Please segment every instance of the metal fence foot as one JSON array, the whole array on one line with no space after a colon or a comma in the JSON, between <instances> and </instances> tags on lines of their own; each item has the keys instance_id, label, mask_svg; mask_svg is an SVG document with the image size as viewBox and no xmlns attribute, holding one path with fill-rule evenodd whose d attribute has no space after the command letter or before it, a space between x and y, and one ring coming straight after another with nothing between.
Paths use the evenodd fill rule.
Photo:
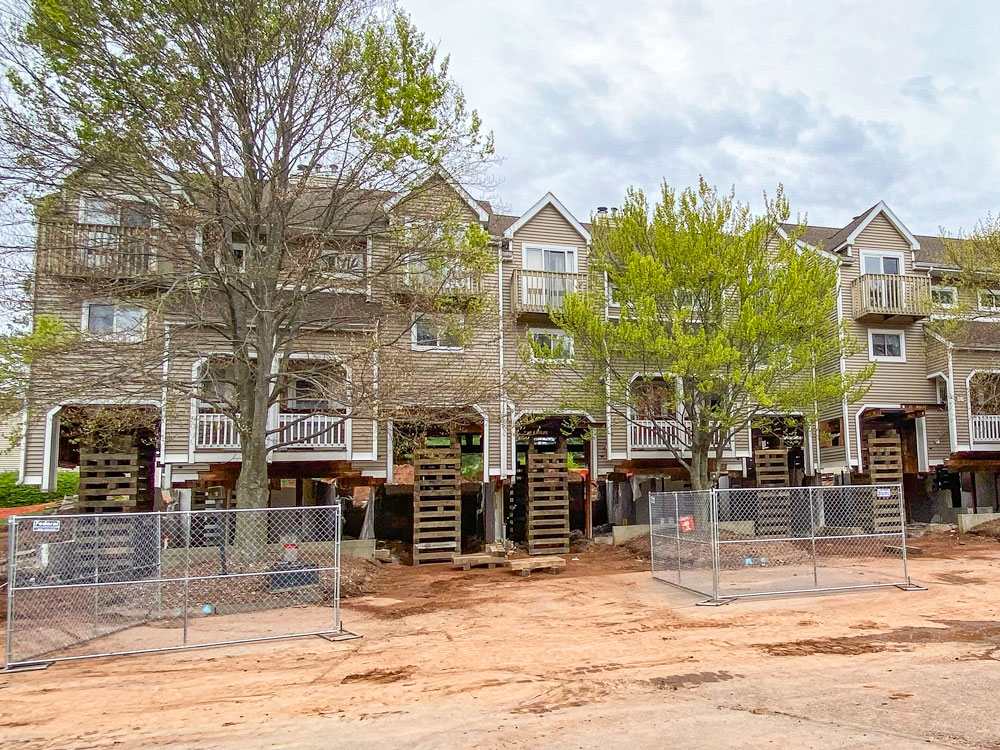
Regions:
<instances>
[{"instance_id":1,"label":"metal fence foot","mask_svg":"<svg viewBox=\"0 0 1000 750\"><path fill-rule=\"evenodd\" d=\"M910 583L905 584L897 584L896 587L904 591L926 591L927 588L916 584Z\"/></svg>"},{"instance_id":2,"label":"metal fence foot","mask_svg":"<svg viewBox=\"0 0 1000 750\"><path fill-rule=\"evenodd\" d=\"M735 601L735 598L725 598L723 599L710 599L702 601L696 602L696 606L721 606L729 604Z\"/></svg>"},{"instance_id":3,"label":"metal fence foot","mask_svg":"<svg viewBox=\"0 0 1000 750\"><path fill-rule=\"evenodd\" d=\"M38 662L34 662L22 663L3 667L0 671L0 673L6 673L6 674L30 671L44 670L54 663L50 661L42 661Z\"/></svg>"},{"instance_id":4,"label":"metal fence foot","mask_svg":"<svg viewBox=\"0 0 1000 750\"><path fill-rule=\"evenodd\" d=\"M342 630L336 633L325 633L317 634L319 637L332 642L344 641L358 639L362 638L363 636L346 630Z\"/></svg>"}]
</instances>

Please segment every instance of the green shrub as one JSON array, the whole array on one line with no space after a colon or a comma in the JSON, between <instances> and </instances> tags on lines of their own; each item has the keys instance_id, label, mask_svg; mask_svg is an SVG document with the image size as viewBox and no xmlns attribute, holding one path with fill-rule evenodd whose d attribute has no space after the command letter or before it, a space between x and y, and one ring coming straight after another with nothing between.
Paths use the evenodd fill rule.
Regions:
<instances>
[{"instance_id":1,"label":"green shrub","mask_svg":"<svg viewBox=\"0 0 1000 750\"><path fill-rule=\"evenodd\" d=\"M77 491L79 475L74 471L59 471L57 481L57 491L50 493L41 493L37 486L17 485L18 472L0 472L0 507L14 507L37 504L60 500L66 495L74 495Z\"/></svg>"}]
</instances>

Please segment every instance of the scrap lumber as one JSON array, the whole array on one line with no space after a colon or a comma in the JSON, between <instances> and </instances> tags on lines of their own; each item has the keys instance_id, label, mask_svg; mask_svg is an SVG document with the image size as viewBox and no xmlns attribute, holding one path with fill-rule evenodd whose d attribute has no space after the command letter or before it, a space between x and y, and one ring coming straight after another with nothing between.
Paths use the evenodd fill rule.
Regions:
<instances>
[{"instance_id":1,"label":"scrap lumber","mask_svg":"<svg viewBox=\"0 0 1000 750\"><path fill-rule=\"evenodd\" d=\"M539 556L534 557L514 559L509 561L509 566L512 572L518 572L524 577L530 577L532 570L546 570L554 574L566 567L566 563L565 559L557 556Z\"/></svg>"},{"instance_id":2,"label":"scrap lumber","mask_svg":"<svg viewBox=\"0 0 1000 750\"><path fill-rule=\"evenodd\" d=\"M495 567L506 566L509 562L504 558L487 553L473 553L475 554L453 555L452 560L453 565L467 571L474 567L480 567L484 566L490 569Z\"/></svg>"}]
</instances>

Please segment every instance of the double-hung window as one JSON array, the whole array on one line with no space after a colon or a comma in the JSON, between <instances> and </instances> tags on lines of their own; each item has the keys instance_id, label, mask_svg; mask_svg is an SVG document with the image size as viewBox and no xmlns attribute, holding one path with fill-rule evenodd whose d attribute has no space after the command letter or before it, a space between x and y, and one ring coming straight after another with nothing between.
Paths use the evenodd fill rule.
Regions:
<instances>
[{"instance_id":1,"label":"double-hung window","mask_svg":"<svg viewBox=\"0 0 1000 750\"><path fill-rule=\"evenodd\" d=\"M902 255L867 251L861 251L862 275L870 277L865 282L865 289L870 307L874 309L897 309L905 307L906 299L903 276L904 270Z\"/></svg>"},{"instance_id":2,"label":"double-hung window","mask_svg":"<svg viewBox=\"0 0 1000 750\"><path fill-rule=\"evenodd\" d=\"M978 299L980 311L989 312L1000 312L1000 289L984 289L979 291L979 295Z\"/></svg>"},{"instance_id":3,"label":"double-hung window","mask_svg":"<svg viewBox=\"0 0 1000 750\"><path fill-rule=\"evenodd\" d=\"M944 286L934 285L931 289L932 302L937 307L948 309L957 307L957 288L953 286Z\"/></svg>"}]
</instances>

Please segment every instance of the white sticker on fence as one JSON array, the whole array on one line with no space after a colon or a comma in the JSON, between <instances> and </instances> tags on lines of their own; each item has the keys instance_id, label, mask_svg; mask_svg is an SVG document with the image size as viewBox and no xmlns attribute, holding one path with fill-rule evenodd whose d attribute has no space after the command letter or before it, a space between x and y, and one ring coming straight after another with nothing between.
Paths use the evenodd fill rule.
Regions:
<instances>
[{"instance_id":1,"label":"white sticker on fence","mask_svg":"<svg viewBox=\"0 0 1000 750\"><path fill-rule=\"evenodd\" d=\"M885 487L878 487L877 490L877 497L881 499L886 498L890 498L892 493L891 492L891 488Z\"/></svg>"},{"instance_id":2,"label":"white sticker on fence","mask_svg":"<svg viewBox=\"0 0 1000 750\"><path fill-rule=\"evenodd\" d=\"M57 519L35 519L32 523L32 531L37 532L59 532L61 528L61 520Z\"/></svg>"}]
</instances>

